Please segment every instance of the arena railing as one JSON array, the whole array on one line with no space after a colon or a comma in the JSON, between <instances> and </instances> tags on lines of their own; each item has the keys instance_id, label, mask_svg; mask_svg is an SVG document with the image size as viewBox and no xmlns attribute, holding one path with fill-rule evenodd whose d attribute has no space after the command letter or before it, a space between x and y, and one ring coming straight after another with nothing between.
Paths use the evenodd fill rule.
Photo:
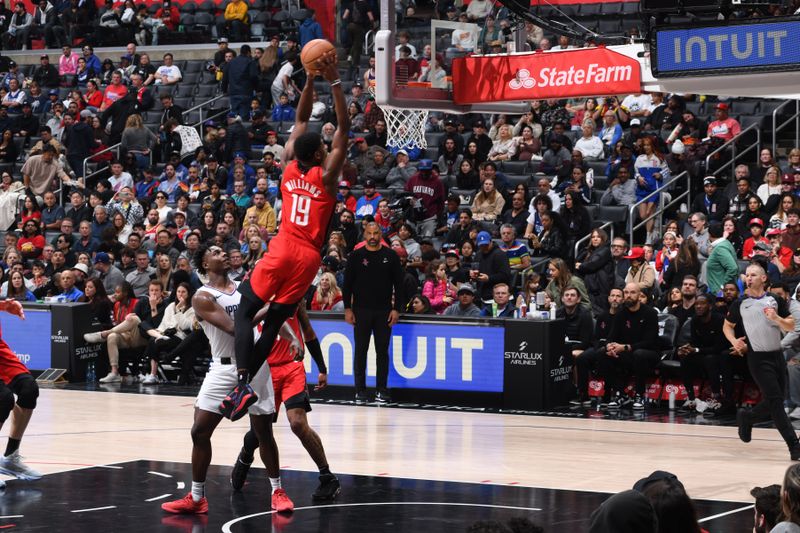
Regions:
<instances>
[{"instance_id":1,"label":"arena railing","mask_svg":"<svg viewBox=\"0 0 800 533\"><path fill-rule=\"evenodd\" d=\"M772 110L772 151L773 157L776 157L776 153L778 138L778 133L793 121L795 124L795 148L800 147L800 101L796 100L787 100ZM790 103L795 103L795 113L789 117L780 125L777 124L779 112Z\"/></svg>"},{"instance_id":2,"label":"arena railing","mask_svg":"<svg viewBox=\"0 0 800 533\"><path fill-rule=\"evenodd\" d=\"M733 170L739 159L751 151L755 149L755 162L759 161L758 160L761 148L761 129L759 123L753 123L731 139L708 154L705 159L705 167L706 175L717 176L725 169L730 168L729 176L734 176ZM716 155L728 151L730 148L731 158L711 173L708 171L711 160ZM755 141L744 148L740 149L737 143L743 139L746 134L751 131L755 131L756 135Z\"/></svg>"},{"instance_id":3,"label":"arena railing","mask_svg":"<svg viewBox=\"0 0 800 533\"><path fill-rule=\"evenodd\" d=\"M661 229L661 216L665 210L675 205L684 198L690 199L691 189L690 176L687 170L670 179L660 187L629 207L627 224L629 244L633 245L634 232L643 226L652 219L656 219L656 223L659 233ZM639 205L646 203L657 194L659 195L659 207L654 213L634 225L635 218ZM671 194L669 203L665 204L665 194L680 180L685 180L685 191L674 197ZM687 204L691 203L687 199Z\"/></svg>"}]
</instances>

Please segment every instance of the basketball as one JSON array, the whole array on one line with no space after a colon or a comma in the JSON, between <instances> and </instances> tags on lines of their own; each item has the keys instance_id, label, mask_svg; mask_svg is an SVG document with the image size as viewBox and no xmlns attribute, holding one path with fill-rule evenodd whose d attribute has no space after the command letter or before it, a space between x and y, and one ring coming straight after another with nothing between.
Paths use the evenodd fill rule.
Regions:
<instances>
[{"instance_id":1,"label":"basketball","mask_svg":"<svg viewBox=\"0 0 800 533\"><path fill-rule=\"evenodd\" d=\"M317 61L326 54L332 51L335 51L335 45L324 39L314 39L306 44L301 51L301 60L306 70L313 71L318 70Z\"/></svg>"}]
</instances>

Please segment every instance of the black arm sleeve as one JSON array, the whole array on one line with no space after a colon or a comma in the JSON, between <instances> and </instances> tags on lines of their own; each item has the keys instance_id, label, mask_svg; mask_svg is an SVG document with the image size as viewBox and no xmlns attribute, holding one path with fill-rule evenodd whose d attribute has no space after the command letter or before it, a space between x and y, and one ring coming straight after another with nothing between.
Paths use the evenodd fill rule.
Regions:
<instances>
[{"instance_id":1,"label":"black arm sleeve","mask_svg":"<svg viewBox=\"0 0 800 533\"><path fill-rule=\"evenodd\" d=\"M317 338L306 340L305 344L309 351L314 361L317 365L320 373L325 374L328 372L321 349L319 341Z\"/></svg>"}]
</instances>

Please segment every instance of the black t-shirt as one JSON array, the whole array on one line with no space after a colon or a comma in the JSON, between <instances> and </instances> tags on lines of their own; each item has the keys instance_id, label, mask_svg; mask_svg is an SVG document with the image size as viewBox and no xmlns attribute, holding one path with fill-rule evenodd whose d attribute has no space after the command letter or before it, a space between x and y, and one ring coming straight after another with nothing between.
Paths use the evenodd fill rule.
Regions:
<instances>
[{"instance_id":1,"label":"black t-shirt","mask_svg":"<svg viewBox=\"0 0 800 533\"><path fill-rule=\"evenodd\" d=\"M790 316L789 304L783 299L772 293L767 292L758 298L744 295L738 300L730 305L726 321L737 325L741 324L744 328L744 332L750 349L755 352L768 352L781 351L781 343L782 333L778 325L766 317L765 308L774 308L779 316L784 318Z\"/></svg>"},{"instance_id":2,"label":"black t-shirt","mask_svg":"<svg viewBox=\"0 0 800 533\"><path fill-rule=\"evenodd\" d=\"M719 353L727 348L729 344L723 332L724 317L716 311L712 311L710 319L707 323L700 320L695 316L690 323L690 344L704 352Z\"/></svg>"},{"instance_id":3,"label":"black t-shirt","mask_svg":"<svg viewBox=\"0 0 800 533\"><path fill-rule=\"evenodd\" d=\"M155 73L157 69L155 67L151 62L146 65L139 65L133 69L132 73L141 75L145 82L149 76Z\"/></svg>"}]
</instances>

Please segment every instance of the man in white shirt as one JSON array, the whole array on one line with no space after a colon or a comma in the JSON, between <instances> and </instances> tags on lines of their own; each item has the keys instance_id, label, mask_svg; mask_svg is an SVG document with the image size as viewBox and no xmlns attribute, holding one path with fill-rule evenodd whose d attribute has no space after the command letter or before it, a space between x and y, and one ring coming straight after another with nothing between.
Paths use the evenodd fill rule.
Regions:
<instances>
[{"instance_id":1,"label":"man in white shirt","mask_svg":"<svg viewBox=\"0 0 800 533\"><path fill-rule=\"evenodd\" d=\"M472 0L467 8L466 12L467 18L471 21L483 21L490 12L492 8L492 3L488 0Z\"/></svg>"},{"instance_id":2,"label":"man in white shirt","mask_svg":"<svg viewBox=\"0 0 800 533\"><path fill-rule=\"evenodd\" d=\"M289 97L290 102L294 99L295 91L295 87L291 77L299 61L296 54L290 57L281 67L272 84L271 91L273 102L278 102L280 98L281 93L286 93Z\"/></svg>"},{"instance_id":3,"label":"man in white shirt","mask_svg":"<svg viewBox=\"0 0 800 533\"><path fill-rule=\"evenodd\" d=\"M120 161L116 160L111 162L111 176L108 178L113 190L117 192L124 187L134 188L133 178L130 173L123 171L123 166Z\"/></svg>"},{"instance_id":4,"label":"man in white shirt","mask_svg":"<svg viewBox=\"0 0 800 533\"><path fill-rule=\"evenodd\" d=\"M26 98L26 94L20 87L18 80L12 77L9 81L9 92L2 98L2 105L7 106L9 115L20 114L22 110L22 105Z\"/></svg>"},{"instance_id":5,"label":"man in white shirt","mask_svg":"<svg viewBox=\"0 0 800 533\"><path fill-rule=\"evenodd\" d=\"M166 85L170 85L175 84L181 81L182 77L181 71L177 66L173 64L173 56L171 53L167 53L163 56L164 64L156 70L155 79L155 84Z\"/></svg>"},{"instance_id":6,"label":"man in white shirt","mask_svg":"<svg viewBox=\"0 0 800 533\"><path fill-rule=\"evenodd\" d=\"M575 142L574 149L580 152L585 160L598 160L604 158L604 146L603 142L598 136L594 135L594 128L590 120L582 125L583 136Z\"/></svg>"},{"instance_id":7,"label":"man in white shirt","mask_svg":"<svg viewBox=\"0 0 800 533\"><path fill-rule=\"evenodd\" d=\"M552 189L550 179L543 177L537 181L537 194L545 195L549 197L552 203L552 210L558 212L561 206L561 200L558 194ZM535 210L534 199L530 201L529 210L532 214Z\"/></svg>"},{"instance_id":8,"label":"man in white shirt","mask_svg":"<svg viewBox=\"0 0 800 533\"><path fill-rule=\"evenodd\" d=\"M622 107L626 110L628 115L630 118L639 117L644 117L652 104L652 100L650 94L633 94L625 97L621 104Z\"/></svg>"},{"instance_id":9,"label":"man in white shirt","mask_svg":"<svg viewBox=\"0 0 800 533\"><path fill-rule=\"evenodd\" d=\"M474 50L475 42L475 33L469 29L457 29L453 31L451 41L452 47L447 51L471 52Z\"/></svg>"},{"instance_id":10,"label":"man in white shirt","mask_svg":"<svg viewBox=\"0 0 800 533\"><path fill-rule=\"evenodd\" d=\"M410 35L406 30L402 30L397 33L397 41L398 43L395 48L395 57L398 58L400 57L400 50L402 46L407 46L411 51L410 57L414 59L418 59L417 55L417 51L414 45L410 43Z\"/></svg>"}]
</instances>

